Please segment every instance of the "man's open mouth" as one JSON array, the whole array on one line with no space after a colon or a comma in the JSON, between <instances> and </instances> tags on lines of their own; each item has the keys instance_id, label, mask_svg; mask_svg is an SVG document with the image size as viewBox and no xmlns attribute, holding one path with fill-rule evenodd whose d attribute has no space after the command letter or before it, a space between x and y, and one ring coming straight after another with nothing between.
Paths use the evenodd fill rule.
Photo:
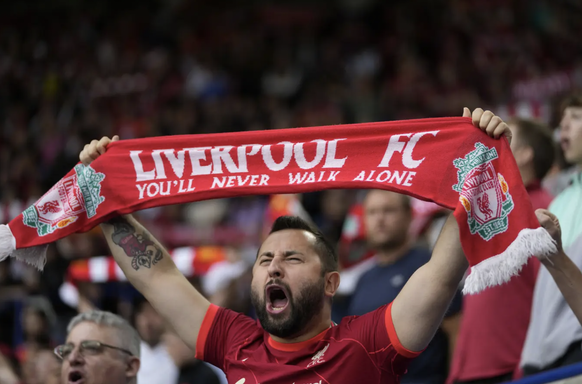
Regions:
<instances>
[{"instance_id":1,"label":"man's open mouth","mask_svg":"<svg viewBox=\"0 0 582 384\"><path fill-rule=\"evenodd\" d=\"M560 140L560 143L563 151L567 151L570 147L570 140L566 138L564 138Z\"/></svg>"},{"instance_id":2,"label":"man's open mouth","mask_svg":"<svg viewBox=\"0 0 582 384\"><path fill-rule=\"evenodd\" d=\"M84 381L84 375L82 372L75 370L76 371L71 371L68 376L68 383L71 384L82 384Z\"/></svg>"},{"instance_id":3,"label":"man's open mouth","mask_svg":"<svg viewBox=\"0 0 582 384\"><path fill-rule=\"evenodd\" d=\"M266 294L266 307L267 311L271 314L278 314L284 311L288 307L289 303L288 293L287 293L286 289L281 286L274 284L267 286L265 294Z\"/></svg>"}]
</instances>

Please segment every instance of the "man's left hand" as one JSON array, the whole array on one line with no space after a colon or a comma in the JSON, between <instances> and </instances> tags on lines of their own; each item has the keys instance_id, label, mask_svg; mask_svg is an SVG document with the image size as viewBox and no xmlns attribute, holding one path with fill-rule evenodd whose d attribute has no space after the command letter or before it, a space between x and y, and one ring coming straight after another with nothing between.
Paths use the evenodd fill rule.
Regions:
<instances>
[{"instance_id":1,"label":"man's left hand","mask_svg":"<svg viewBox=\"0 0 582 384\"><path fill-rule=\"evenodd\" d=\"M474 125L482 130L491 137L497 139L504 134L511 145L512 134L507 124L498 116L497 116L488 110L484 111L480 108L475 109L472 113L466 106L463 111L463 117L467 117L471 118Z\"/></svg>"}]
</instances>

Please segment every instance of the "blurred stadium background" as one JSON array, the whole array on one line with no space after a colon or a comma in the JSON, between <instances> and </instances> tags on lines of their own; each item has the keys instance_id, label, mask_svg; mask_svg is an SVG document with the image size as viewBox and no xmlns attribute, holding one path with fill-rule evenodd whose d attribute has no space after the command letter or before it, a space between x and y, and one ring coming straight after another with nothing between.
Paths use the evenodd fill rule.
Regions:
<instances>
[{"instance_id":1,"label":"blurred stadium background","mask_svg":"<svg viewBox=\"0 0 582 384\"><path fill-rule=\"evenodd\" d=\"M505 118L516 116L541 119L553 128L559 125L558 101L566 94L582 88L582 4L576 0L391 0L229 1L143 0L139 1L33 0L0 3L0 222L6 223L25 209L75 165L83 145L96 138L118 134L123 139L164 135L224 132L461 115L463 106L488 108ZM367 257L356 226L360 191L333 190L296 196L256 196L158 208L138 213L139 217L170 250L185 274L215 302L251 314L248 295L248 266L272 218L284 212L309 216L332 239L340 244L343 268ZM41 383L34 355L64 340L67 321L85 305L110 310L132 320L137 294L111 261L98 228L88 233L71 236L50 247L49 260L43 274L14 260L0 263L0 371L12 366L25 384ZM433 207L415 203L414 235L429 247L435 237L430 225L442 215ZM558 175L568 166L559 159L553 172L543 183L554 194L564 186Z\"/></svg>"}]
</instances>

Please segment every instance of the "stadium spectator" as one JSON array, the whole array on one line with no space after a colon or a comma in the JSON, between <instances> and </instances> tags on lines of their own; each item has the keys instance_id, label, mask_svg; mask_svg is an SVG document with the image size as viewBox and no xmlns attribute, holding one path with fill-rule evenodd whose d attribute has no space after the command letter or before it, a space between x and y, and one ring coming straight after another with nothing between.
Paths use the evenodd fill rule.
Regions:
<instances>
[{"instance_id":1,"label":"stadium spectator","mask_svg":"<svg viewBox=\"0 0 582 384\"><path fill-rule=\"evenodd\" d=\"M142 299L134 304L135 316L134 321L134 325L140 336L142 341L141 346L141 365L137 376L139 384L159 384L164 382L169 383L176 383L178 376L178 368L169 354L166 346L162 341L162 337L166 330L166 327L162 318L152 307L147 301Z\"/></svg>"},{"instance_id":2,"label":"stadium spectator","mask_svg":"<svg viewBox=\"0 0 582 384\"><path fill-rule=\"evenodd\" d=\"M410 226L412 219L412 209L409 197L388 191L374 190L367 193L363 203L363 215L368 246L376 251L373 264L370 269L361 275L351 297L347 315L361 316L383 305L393 301L416 270L429 261L431 256L429 250L415 246L410 235ZM461 296L458 294L443 323L428 346L409 366L408 371L401 379L401 383L418 383L435 384L444 383L448 372L449 344L448 335L443 329L456 333L455 324L460 305Z\"/></svg>"},{"instance_id":3,"label":"stadium spectator","mask_svg":"<svg viewBox=\"0 0 582 384\"><path fill-rule=\"evenodd\" d=\"M59 384L60 378L60 362L57 357L55 357L54 352L48 349L45 349L38 351L34 354L34 358L30 359L23 368L23 381L27 384Z\"/></svg>"},{"instance_id":4,"label":"stadium spectator","mask_svg":"<svg viewBox=\"0 0 582 384\"><path fill-rule=\"evenodd\" d=\"M69 324L67 338L65 343L55 348L55 354L62 360L61 371L61 383L88 382L98 384L137 384L137 373L140 367L140 338L137 332L127 321L116 315L109 312L94 310L82 313L73 318Z\"/></svg>"},{"instance_id":5,"label":"stadium spectator","mask_svg":"<svg viewBox=\"0 0 582 384\"><path fill-rule=\"evenodd\" d=\"M212 384L227 383L226 378L220 370L222 381L219 378L207 364L195 358L192 350L173 332L165 332L163 342L167 349L169 354L179 371L176 384ZM167 383L169 381L159 381L160 384Z\"/></svg>"},{"instance_id":6,"label":"stadium spectator","mask_svg":"<svg viewBox=\"0 0 582 384\"><path fill-rule=\"evenodd\" d=\"M21 364L25 364L35 358L37 352L54 347L54 343L51 339L51 330L54 325L54 313L50 303L45 297L39 296L34 297L29 297L22 313L22 319L24 338L23 343L16 349L16 356Z\"/></svg>"},{"instance_id":7,"label":"stadium spectator","mask_svg":"<svg viewBox=\"0 0 582 384\"><path fill-rule=\"evenodd\" d=\"M525 374L530 374L582 361L582 326L569 306L552 276L557 272L558 265L540 269L534 292L531 320L521 358L521 365ZM582 267L582 203L582 174L580 170L582 163L582 96L571 96L564 101L562 118L560 126L560 143L566 160L579 168L572 178L570 185L558 195L549 207L549 211L557 217L561 226L562 247L578 268Z\"/></svg>"},{"instance_id":8,"label":"stadium spectator","mask_svg":"<svg viewBox=\"0 0 582 384\"><path fill-rule=\"evenodd\" d=\"M198 364L193 357L194 352L188 348L179 344L179 341L173 339L171 335L167 336L168 330L164 320L146 300L139 298L135 304L135 327L142 339L141 348L141 365L137 376L139 384L162 384L166 383L185 384L197 382L186 381L187 377L194 378L199 377L209 381L199 381L206 383L219 383L218 376L204 363ZM184 347L189 351L191 358L185 357L186 353ZM169 341L173 343L170 347L165 341ZM169 352L171 348L173 353Z\"/></svg>"}]
</instances>

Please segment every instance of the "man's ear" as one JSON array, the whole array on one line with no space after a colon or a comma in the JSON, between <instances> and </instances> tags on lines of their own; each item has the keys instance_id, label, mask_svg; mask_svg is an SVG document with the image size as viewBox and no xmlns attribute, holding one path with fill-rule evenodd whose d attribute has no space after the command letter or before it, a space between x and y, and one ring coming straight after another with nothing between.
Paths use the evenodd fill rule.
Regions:
<instances>
[{"instance_id":1,"label":"man's ear","mask_svg":"<svg viewBox=\"0 0 582 384\"><path fill-rule=\"evenodd\" d=\"M518 166L518 167L522 167L533 162L534 152L532 148L524 145L519 147L514 150L514 157Z\"/></svg>"},{"instance_id":2,"label":"man's ear","mask_svg":"<svg viewBox=\"0 0 582 384\"><path fill-rule=\"evenodd\" d=\"M335 271L331 272L326 273L325 290L325 295L329 297L333 297L337 291L338 288L340 283L340 276L339 272Z\"/></svg>"},{"instance_id":3,"label":"man's ear","mask_svg":"<svg viewBox=\"0 0 582 384\"><path fill-rule=\"evenodd\" d=\"M132 378L137 377L137 374L139 370L141 364L140 359L134 356L132 356L128 358L128 359L126 367L126 375L128 378Z\"/></svg>"},{"instance_id":4,"label":"man's ear","mask_svg":"<svg viewBox=\"0 0 582 384\"><path fill-rule=\"evenodd\" d=\"M527 161L529 163L533 163L534 159L534 150L533 148L529 146L525 146L523 150L524 153L523 154L525 161Z\"/></svg>"}]
</instances>

